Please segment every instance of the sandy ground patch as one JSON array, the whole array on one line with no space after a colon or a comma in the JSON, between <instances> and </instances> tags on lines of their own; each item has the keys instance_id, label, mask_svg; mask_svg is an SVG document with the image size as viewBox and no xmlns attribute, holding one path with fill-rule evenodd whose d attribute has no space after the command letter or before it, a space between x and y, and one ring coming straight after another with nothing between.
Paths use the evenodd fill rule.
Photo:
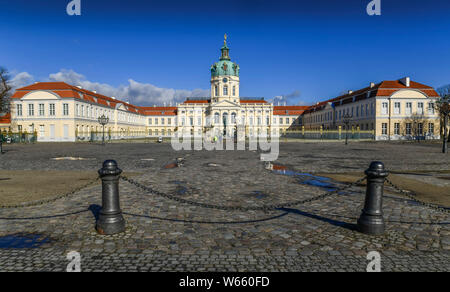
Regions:
<instances>
[{"instance_id":1,"label":"sandy ground patch","mask_svg":"<svg viewBox=\"0 0 450 292\"><path fill-rule=\"evenodd\" d=\"M65 194L91 183L101 185L100 179L96 182L97 173L93 171L44 171L22 170L0 170L0 205L11 205L51 198L57 196ZM124 175L131 176L136 175L136 173L127 173Z\"/></svg>"},{"instance_id":2,"label":"sandy ground patch","mask_svg":"<svg viewBox=\"0 0 450 292\"><path fill-rule=\"evenodd\" d=\"M417 195L417 199L430 203L439 204L448 207L450 206L450 187L446 186L439 186L421 181L422 180L416 179L406 178L404 175L391 173L388 178L396 185L402 189L407 190L413 192ZM350 183L355 181L361 177L361 173L359 172L356 173L350 172L348 173L335 174L329 173L319 173L318 175L330 178L337 181ZM444 171L440 173L448 173ZM385 189L385 192L389 192L389 191ZM363 184L365 185L365 181ZM436 176L440 177L439 175Z\"/></svg>"}]
</instances>

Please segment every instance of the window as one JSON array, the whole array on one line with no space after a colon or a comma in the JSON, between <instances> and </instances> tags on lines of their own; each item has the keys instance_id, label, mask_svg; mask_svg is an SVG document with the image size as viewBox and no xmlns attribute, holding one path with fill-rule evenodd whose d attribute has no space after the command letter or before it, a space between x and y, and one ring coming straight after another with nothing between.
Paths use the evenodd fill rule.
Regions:
<instances>
[{"instance_id":1,"label":"window","mask_svg":"<svg viewBox=\"0 0 450 292\"><path fill-rule=\"evenodd\" d=\"M382 123L382 135L387 135L387 123Z\"/></svg>"},{"instance_id":2,"label":"window","mask_svg":"<svg viewBox=\"0 0 450 292\"><path fill-rule=\"evenodd\" d=\"M406 123L406 135L411 135L412 131L411 127L411 123Z\"/></svg>"},{"instance_id":3,"label":"window","mask_svg":"<svg viewBox=\"0 0 450 292\"><path fill-rule=\"evenodd\" d=\"M429 123L428 126L428 134L433 135L434 133L434 123Z\"/></svg>"},{"instance_id":4,"label":"window","mask_svg":"<svg viewBox=\"0 0 450 292\"><path fill-rule=\"evenodd\" d=\"M173 119L169 118L166 120L168 121L168 125L171 125L171 120Z\"/></svg>"},{"instance_id":5,"label":"window","mask_svg":"<svg viewBox=\"0 0 450 292\"><path fill-rule=\"evenodd\" d=\"M158 125L158 120L159 119L155 118L155 125Z\"/></svg>"},{"instance_id":6,"label":"window","mask_svg":"<svg viewBox=\"0 0 450 292\"><path fill-rule=\"evenodd\" d=\"M69 105L65 103L64 105L63 103L63 114L64 116L68 116L69 114Z\"/></svg>"},{"instance_id":7,"label":"window","mask_svg":"<svg viewBox=\"0 0 450 292\"><path fill-rule=\"evenodd\" d=\"M161 118L161 125L164 125L165 121L165 119L163 118Z\"/></svg>"},{"instance_id":8,"label":"window","mask_svg":"<svg viewBox=\"0 0 450 292\"><path fill-rule=\"evenodd\" d=\"M220 117L219 113L215 113L214 118L214 122L215 124L219 124Z\"/></svg>"},{"instance_id":9,"label":"window","mask_svg":"<svg viewBox=\"0 0 450 292\"><path fill-rule=\"evenodd\" d=\"M269 125L270 123L270 117L268 116L266 116L266 125Z\"/></svg>"},{"instance_id":10,"label":"window","mask_svg":"<svg viewBox=\"0 0 450 292\"><path fill-rule=\"evenodd\" d=\"M81 105L81 116L84 116L84 105Z\"/></svg>"},{"instance_id":11,"label":"window","mask_svg":"<svg viewBox=\"0 0 450 292\"><path fill-rule=\"evenodd\" d=\"M21 104L17 104L16 109L17 107L17 116L22 116L23 114L22 109L22 105Z\"/></svg>"},{"instance_id":12,"label":"window","mask_svg":"<svg viewBox=\"0 0 450 292\"><path fill-rule=\"evenodd\" d=\"M149 136L152 136L152 130L150 128L149 132Z\"/></svg>"},{"instance_id":13,"label":"window","mask_svg":"<svg viewBox=\"0 0 450 292\"><path fill-rule=\"evenodd\" d=\"M44 108L44 104L39 104L39 116L44 116L45 113Z\"/></svg>"},{"instance_id":14,"label":"window","mask_svg":"<svg viewBox=\"0 0 450 292\"><path fill-rule=\"evenodd\" d=\"M80 114L79 110L79 106L80 105L76 104L76 115L79 116Z\"/></svg>"},{"instance_id":15,"label":"window","mask_svg":"<svg viewBox=\"0 0 450 292\"><path fill-rule=\"evenodd\" d=\"M430 115L434 115L435 113L434 103L428 103L428 114Z\"/></svg>"},{"instance_id":16,"label":"window","mask_svg":"<svg viewBox=\"0 0 450 292\"><path fill-rule=\"evenodd\" d=\"M233 96L236 96L236 88L237 87L233 86Z\"/></svg>"},{"instance_id":17,"label":"window","mask_svg":"<svg viewBox=\"0 0 450 292\"><path fill-rule=\"evenodd\" d=\"M281 117L279 120L279 124L282 125L283 123L283 119Z\"/></svg>"},{"instance_id":18,"label":"window","mask_svg":"<svg viewBox=\"0 0 450 292\"><path fill-rule=\"evenodd\" d=\"M370 114L373 115L374 115L374 103L371 103L370 108ZM387 108L387 102L386 104L386 110ZM387 109L386 112L387 114Z\"/></svg>"},{"instance_id":19,"label":"window","mask_svg":"<svg viewBox=\"0 0 450 292\"><path fill-rule=\"evenodd\" d=\"M51 116L55 116L55 104L49 104L49 115Z\"/></svg>"},{"instance_id":20,"label":"window","mask_svg":"<svg viewBox=\"0 0 450 292\"><path fill-rule=\"evenodd\" d=\"M359 117L359 107L356 107L356 117Z\"/></svg>"},{"instance_id":21,"label":"window","mask_svg":"<svg viewBox=\"0 0 450 292\"><path fill-rule=\"evenodd\" d=\"M34 104L29 104L28 107L28 116L34 116Z\"/></svg>"},{"instance_id":22,"label":"window","mask_svg":"<svg viewBox=\"0 0 450 292\"><path fill-rule=\"evenodd\" d=\"M401 107L400 102L395 102L394 105L394 114L400 114L401 110L400 105Z\"/></svg>"},{"instance_id":23,"label":"window","mask_svg":"<svg viewBox=\"0 0 450 292\"><path fill-rule=\"evenodd\" d=\"M411 115L412 113L412 104L411 102L407 102L406 105L406 110L405 114L407 115Z\"/></svg>"},{"instance_id":24,"label":"window","mask_svg":"<svg viewBox=\"0 0 450 292\"><path fill-rule=\"evenodd\" d=\"M382 108L381 112L383 115L387 115L388 113L388 104L387 102L383 102L382 104Z\"/></svg>"},{"instance_id":25,"label":"window","mask_svg":"<svg viewBox=\"0 0 450 292\"><path fill-rule=\"evenodd\" d=\"M261 117L257 117L257 124L260 125L261 125Z\"/></svg>"},{"instance_id":26,"label":"window","mask_svg":"<svg viewBox=\"0 0 450 292\"><path fill-rule=\"evenodd\" d=\"M202 122L202 118L200 117L198 117L197 120L197 125L200 126L201 126Z\"/></svg>"},{"instance_id":27,"label":"window","mask_svg":"<svg viewBox=\"0 0 450 292\"><path fill-rule=\"evenodd\" d=\"M223 89L223 94L224 96L228 96L228 86L224 86Z\"/></svg>"},{"instance_id":28,"label":"window","mask_svg":"<svg viewBox=\"0 0 450 292\"><path fill-rule=\"evenodd\" d=\"M215 96L218 96L218 86L215 86Z\"/></svg>"},{"instance_id":29,"label":"window","mask_svg":"<svg viewBox=\"0 0 450 292\"><path fill-rule=\"evenodd\" d=\"M193 124L193 118L191 117L189 118L190 124L188 125L192 126Z\"/></svg>"},{"instance_id":30,"label":"window","mask_svg":"<svg viewBox=\"0 0 450 292\"><path fill-rule=\"evenodd\" d=\"M148 120L149 125L152 125L152 119L150 117Z\"/></svg>"},{"instance_id":31,"label":"window","mask_svg":"<svg viewBox=\"0 0 450 292\"><path fill-rule=\"evenodd\" d=\"M394 123L394 134L396 135L400 135L400 123Z\"/></svg>"},{"instance_id":32,"label":"window","mask_svg":"<svg viewBox=\"0 0 450 292\"><path fill-rule=\"evenodd\" d=\"M422 115L424 114L424 106L423 102L420 102L416 105L418 106L417 110L417 114Z\"/></svg>"},{"instance_id":33,"label":"window","mask_svg":"<svg viewBox=\"0 0 450 292\"><path fill-rule=\"evenodd\" d=\"M290 123L290 119L288 118L286 118L286 124L289 125Z\"/></svg>"},{"instance_id":34,"label":"window","mask_svg":"<svg viewBox=\"0 0 450 292\"><path fill-rule=\"evenodd\" d=\"M423 135L423 123L418 123L418 135Z\"/></svg>"},{"instance_id":35,"label":"window","mask_svg":"<svg viewBox=\"0 0 450 292\"><path fill-rule=\"evenodd\" d=\"M231 122L232 124L236 124L236 113L232 113L231 116Z\"/></svg>"}]
</instances>

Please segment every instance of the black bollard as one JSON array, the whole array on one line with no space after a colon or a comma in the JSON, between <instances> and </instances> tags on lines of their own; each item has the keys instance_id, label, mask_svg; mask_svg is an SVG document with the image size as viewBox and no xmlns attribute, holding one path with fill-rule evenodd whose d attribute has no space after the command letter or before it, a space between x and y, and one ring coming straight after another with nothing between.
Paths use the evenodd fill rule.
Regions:
<instances>
[{"instance_id":1,"label":"black bollard","mask_svg":"<svg viewBox=\"0 0 450 292\"><path fill-rule=\"evenodd\" d=\"M370 164L369 168L364 172L367 176L367 184L364 208L360 217L357 222L358 230L363 233L373 235L380 235L384 233L385 227L384 218L383 220L382 204L383 190L385 178L388 176L388 172L385 168L382 162L375 161Z\"/></svg>"},{"instance_id":2,"label":"black bollard","mask_svg":"<svg viewBox=\"0 0 450 292\"><path fill-rule=\"evenodd\" d=\"M96 226L96 229L99 234L108 235L119 233L125 231L125 222L120 208L119 195L119 175L123 172L118 167L116 160L105 160L103 166L98 172L102 181L102 206Z\"/></svg>"}]
</instances>

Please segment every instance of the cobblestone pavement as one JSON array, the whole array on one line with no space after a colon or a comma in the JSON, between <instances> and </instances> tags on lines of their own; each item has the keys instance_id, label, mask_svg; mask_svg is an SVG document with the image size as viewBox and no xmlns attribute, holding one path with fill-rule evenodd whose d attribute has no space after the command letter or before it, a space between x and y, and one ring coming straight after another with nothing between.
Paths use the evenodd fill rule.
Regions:
<instances>
[{"instance_id":1,"label":"cobblestone pavement","mask_svg":"<svg viewBox=\"0 0 450 292\"><path fill-rule=\"evenodd\" d=\"M0 210L0 271L32 270L37 271L64 271L69 262L65 255L70 251L80 251L82 271L105 271L116 270L139 271L365 271L368 261L365 257L369 251L380 251L383 271L450 271L450 218L447 214L423 207L389 192L383 202L387 229L384 236L368 236L355 231L355 223L360 214L364 198L364 188L357 187L322 200L290 208L265 212L255 211L246 212L213 210L179 203L148 194L121 180L120 185L121 204L127 224L126 233L113 236L97 235L94 228L101 200L101 188L99 184L84 189L68 197L39 206ZM308 198L345 185L329 181L318 183L303 176L291 176L266 170L258 152L246 151L172 151L169 144L115 144L104 147L84 144L38 144L34 145L9 145L0 161L3 169L98 169L104 159L112 158L117 160L121 168L127 171L138 171L143 174L133 179L160 191L198 202L230 206L258 206ZM388 168L397 170L426 169L438 171L448 170L450 159L439 154L439 145L356 143L347 148L340 144L285 143L281 145L279 163L301 173L350 170L364 170L372 160L383 160ZM36 242L34 248L5 248L5 238L27 238L22 243ZM66 156L96 158L82 161L55 161L50 158ZM163 167L178 157L182 157L186 160L182 167L167 169Z\"/></svg>"}]
</instances>

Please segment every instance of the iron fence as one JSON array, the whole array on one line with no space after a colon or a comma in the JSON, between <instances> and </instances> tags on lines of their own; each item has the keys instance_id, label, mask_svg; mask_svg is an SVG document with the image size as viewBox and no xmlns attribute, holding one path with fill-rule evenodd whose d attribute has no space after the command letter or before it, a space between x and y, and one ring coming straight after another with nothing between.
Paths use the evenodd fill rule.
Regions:
<instances>
[{"instance_id":1,"label":"iron fence","mask_svg":"<svg viewBox=\"0 0 450 292\"><path fill-rule=\"evenodd\" d=\"M32 133L22 132L9 132L3 131L5 132L0 132L0 140L4 143L35 143L37 140L37 134L36 132Z\"/></svg>"},{"instance_id":2,"label":"iron fence","mask_svg":"<svg viewBox=\"0 0 450 292\"><path fill-rule=\"evenodd\" d=\"M347 135L349 140L375 140L375 135L374 131L367 131L355 130L346 132L345 130L340 131L338 130L301 130L299 131L287 131L282 133L281 137L286 138L300 139L311 140L345 140Z\"/></svg>"}]
</instances>

